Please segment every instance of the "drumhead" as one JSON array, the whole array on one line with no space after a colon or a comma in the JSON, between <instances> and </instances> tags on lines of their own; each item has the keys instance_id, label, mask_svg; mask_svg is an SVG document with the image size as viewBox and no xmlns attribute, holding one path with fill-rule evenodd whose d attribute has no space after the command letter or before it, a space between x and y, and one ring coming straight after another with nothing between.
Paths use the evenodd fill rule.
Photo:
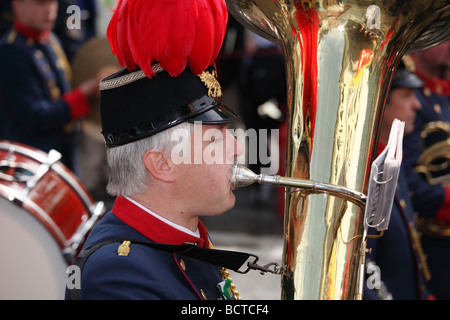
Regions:
<instances>
[{"instance_id":1,"label":"drumhead","mask_svg":"<svg viewBox=\"0 0 450 320\"><path fill-rule=\"evenodd\" d=\"M4 198L0 197L0 241L2 249L0 263L0 299L4 300L9 299L63 299L65 289L67 264L62 255L60 247L50 233L33 215Z\"/></svg>"}]
</instances>

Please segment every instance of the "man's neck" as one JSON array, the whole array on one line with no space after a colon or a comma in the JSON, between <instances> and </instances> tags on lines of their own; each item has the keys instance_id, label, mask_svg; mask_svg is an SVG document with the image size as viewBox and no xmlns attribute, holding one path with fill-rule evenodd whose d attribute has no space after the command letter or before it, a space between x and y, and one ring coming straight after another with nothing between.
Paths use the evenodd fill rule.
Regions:
<instances>
[{"instance_id":1,"label":"man's neck","mask_svg":"<svg viewBox=\"0 0 450 320\"><path fill-rule=\"evenodd\" d=\"M174 222L170 220L169 220L145 206L138 201L135 200L129 197L124 196L124 198L125 198L133 203L140 208L156 218L167 224L168 224L177 229L193 236L200 237L200 235L198 229L198 225L197 223L197 228L195 229L195 233L194 231Z\"/></svg>"},{"instance_id":2,"label":"man's neck","mask_svg":"<svg viewBox=\"0 0 450 320\"><path fill-rule=\"evenodd\" d=\"M32 28L28 26L24 23L19 20L15 20L14 25L15 30L22 34L23 35L28 38L30 38L37 42L43 42L48 41L51 31L49 30L39 31Z\"/></svg>"},{"instance_id":3,"label":"man's neck","mask_svg":"<svg viewBox=\"0 0 450 320\"><path fill-rule=\"evenodd\" d=\"M152 212L165 219L177 225L187 229L193 232L197 232L199 220L199 216L191 216L186 213L182 212L178 212L174 205L174 202L170 199L166 199L163 197L150 197L144 194L139 194L128 197L137 202Z\"/></svg>"},{"instance_id":4,"label":"man's neck","mask_svg":"<svg viewBox=\"0 0 450 320\"><path fill-rule=\"evenodd\" d=\"M172 244L195 243L200 247L209 248L209 243L208 232L205 226L198 220L198 232L192 232L186 229L181 228L179 225L169 224L162 220L162 217L156 215L140 204L136 204L136 200L130 200L122 196L118 196L115 200L112 211L115 216L124 223L137 231L150 240L160 243Z\"/></svg>"}]
</instances>

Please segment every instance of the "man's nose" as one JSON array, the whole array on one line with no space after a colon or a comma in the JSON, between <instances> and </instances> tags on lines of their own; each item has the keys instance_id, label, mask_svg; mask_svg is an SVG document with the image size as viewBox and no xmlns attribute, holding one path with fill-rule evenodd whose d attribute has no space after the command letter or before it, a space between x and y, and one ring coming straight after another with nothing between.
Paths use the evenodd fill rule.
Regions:
<instances>
[{"instance_id":1,"label":"man's nose","mask_svg":"<svg viewBox=\"0 0 450 320\"><path fill-rule=\"evenodd\" d=\"M244 149L242 145L237 139L237 138L228 131L227 132L227 137L228 135L229 139L232 139L232 143L229 144L232 145L232 148L230 156L231 156L234 158L239 156L244 153Z\"/></svg>"},{"instance_id":2,"label":"man's nose","mask_svg":"<svg viewBox=\"0 0 450 320\"><path fill-rule=\"evenodd\" d=\"M415 95L414 94L413 103L413 109L416 110L420 110L422 106L421 103Z\"/></svg>"}]
</instances>

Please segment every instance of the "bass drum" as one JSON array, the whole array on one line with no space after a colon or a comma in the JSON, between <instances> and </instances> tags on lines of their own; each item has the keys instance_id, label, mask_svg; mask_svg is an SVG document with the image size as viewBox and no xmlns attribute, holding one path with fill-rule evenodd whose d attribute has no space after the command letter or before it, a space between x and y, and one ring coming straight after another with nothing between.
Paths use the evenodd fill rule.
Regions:
<instances>
[{"instance_id":1,"label":"bass drum","mask_svg":"<svg viewBox=\"0 0 450 320\"><path fill-rule=\"evenodd\" d=\"M0 299L64 299L67 268L79 251L89 232L104 212L103 203L94 203L91 196L74 175L59 160L60 154L53 149L47 154L39 150L15 142L0 140L0 242L3 248L0 263Z\"/></svg>"}]
</instances>

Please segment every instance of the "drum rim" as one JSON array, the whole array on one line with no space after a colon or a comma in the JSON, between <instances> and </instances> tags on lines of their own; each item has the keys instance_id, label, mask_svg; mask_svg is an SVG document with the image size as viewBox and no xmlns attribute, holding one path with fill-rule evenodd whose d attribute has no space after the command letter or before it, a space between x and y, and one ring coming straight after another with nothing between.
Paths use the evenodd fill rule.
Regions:
<instances>
[{"instance_id":1,"label":"drum rim","mask_svg":"<svg viewBox=\"0 0 450 320\"><path fill-rule=\"evenodd\" d=\"M80 216L82 221L77 230L71 235L66 236L60 227L51 218L45 210L34 201L27 197L28 192L23 192L4 185L0 184L0 195L11 202L13 202L24 210L28 211L41 223L47 228L50 234L52 234L62 250L68 249L71 244L71 239L76 236L80 229L94 214L93 210L95 203L92 196L73 173L59 161L51 165L49 169L59 176L67 184L69 188L73 190L79 198L85 210ZM29 158L35 161L40 165L48 164L48 154L43 151L36 148L12 141L0 139L0 150L4 150L13 154L15 153Z\"/></svg>"},{"instance_id":2,"label":"drum rim","mask_svg":"<svg viewBox=\"0 0 450 320\"><path fill-rule=\"evenodd\" d=\"M94 200L81 183L73 174L73 173L60 162L57 162L51 166L51 169L61 176L69 185L80 197L88 212L92 215L92 207L94 204ZM15 142L6 140L0 140L0 149L8 150L10 152L16 152L23 155L34 159L42 164L46 163L47 158L48 159L47 155L44 151ZM14 148L9 147L14 145Z\"/></svg>"}]
</instances>

